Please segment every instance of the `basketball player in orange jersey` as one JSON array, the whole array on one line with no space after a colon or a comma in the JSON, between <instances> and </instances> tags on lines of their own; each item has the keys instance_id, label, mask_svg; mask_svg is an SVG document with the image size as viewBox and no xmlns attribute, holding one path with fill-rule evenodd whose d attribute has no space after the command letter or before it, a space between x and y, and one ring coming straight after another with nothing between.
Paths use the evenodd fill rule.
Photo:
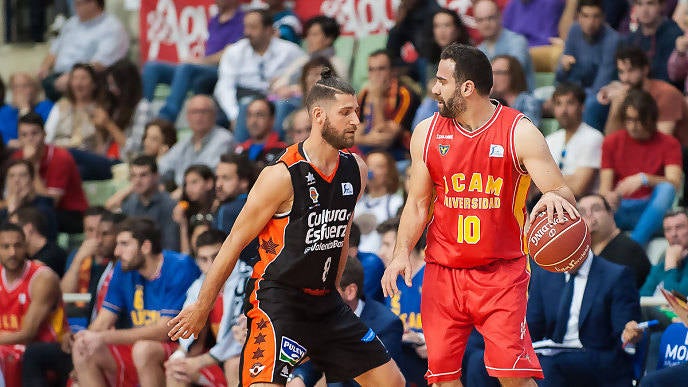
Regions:
<instances>
[{"instance_id":1,"label":"basketball player in orange jersey","mask_svg":"<svg viewBox=\"0 0 688 387\"><path fill-rule=\"evenodd\" d=\"M59 342L68 327L63 313L59 278L52 270L40 263L28 260L25 237L21 228L15 224L6 223L0 226L0 309L0 375L4 375L6 387L21 387L21 361L26 345L35 342Z\"/></svg>"},{"instance_id":2,"label":"basketball player in orange jersey","mask_svg":"<svg viewBox=\"0 0 688 387\"><path fill-rule=\"evenodd\" d=\"M311 134L305 141L291 146L270 166L265 168L250 192L246 203L204 281L197 302L185 309L168 324L173 326L169 334L174 339L197 334L204 325L219 290L232 270L242 249L258 236L260 260L255 264L246 292L249 301L246 310L248 333L241 357L241 386L268 386L285 385L292 369L307 356L325 373L328 381L334 382L354 379L362 385L400 387L404 385L403 376L373 331L364 325L343 301L337 291L347 258L349 230L356 201L365 186L367 168L358 156L342 150L353 146L359 108L353 87L325 71L305 100L312 120Z\"/></svg>"},{"instance_id":3,"label":"basketball player in orange jersey","mask_svg":"<svg viewBox=\"0 0 688 387\"><path fill-rule=\"evenodd\" d=\"M534 386L533 377L542 379L543 373L533 349L526 322L526 294L529 278L524 234L529 220L524 204L531 179L544 194L533 210L533 215L546 209L549 218L566 214L577 217L574 195L566 185L540 131L523 114L488 98L493 83L490 62L477 48L453 43L443 51L432 92L439 101L439 113L419 124L414 130L411 143L412 157L410 191L402 215L393 257L381 281L386 296L398 294L397 275L402 274L407 285L411 286L412 269L409 254L428 222L429 208L434 205L427 235L426 264L421 304L421 311L428 353L427 381L437 386L460 386L462 359L470 332L475 326L485 339L485 362L488 373L506 386Z\"/></svg>"}]
</instances>

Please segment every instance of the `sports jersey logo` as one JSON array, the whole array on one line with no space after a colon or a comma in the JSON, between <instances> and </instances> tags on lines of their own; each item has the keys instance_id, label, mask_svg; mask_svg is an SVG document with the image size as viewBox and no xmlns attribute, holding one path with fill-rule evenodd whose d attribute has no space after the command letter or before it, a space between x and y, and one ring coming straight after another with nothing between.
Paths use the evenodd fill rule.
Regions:
<instances>
[{"instance_id":1,"label":"sports jersey logo","mask_svg":"<svg viewBox=\"0 0 688 387\"><path fill-rule=\"evenodd\" d=\"M490 146L489 157L503 158L504 156L504 149L501 145L495 144L491 144Z\"/></svg>"},{"instance_id":2,"label":"sports jersey logo","mask_svg":"<svg viewBox=\"0 0 688 387\"><path fill-rule=\"evenodd\" d=\"M450 146L448 145L444 145L440 144L439 147L439 151L442 156L446 155L448 153Z\"/></svg>"},{"instance_id":3,"label":"sports jersey logo","mask_svg":"<svg viewBox=\"0 0 688 387\"><path fill-rule=\"evenodd\" d=\"M319 194L316 188L314 187L310 187L309 189L309 193L310 197L314 204L318 202Z\"/></svg>"},{"instance_id":4,"label":"sports jersey logo","mask_svg":"<svg viewBox=\"0 0 688 387\"><path fill-rule=\"evenodd\" d=\"M287 366L286 365L281 369L280 376L287 378L289 375L289 371Z\"/></svg>"},{"instance_id":5,"label":"sports jersey logo","mask_svg":"<svg viewBox=\"0 0 688 387\"><path fill-rule=\"evenodd\" d=\"M310 185L315 184L316 180L312 172L310 172L306 175L306 179L307 185Z\"/></svg>"},{"instance_id":6,"label":"sports jersey logo","mask_svg":"<svg viewBox=\"0 0 688 387\"><path fill-rule=\"evenodd\" d=\"M254 363L249 370L249 372L252 377L256 377L264 368L265 370L265 365L264 365L260 363Z\"/></svg>"},{"instance_id":7,"label":"sports jersey logo","mask_svg":"<svg viewBox=\"0 0 688 387\"><path fill-rule=\"evenodd\" d=\"M285 336L283 336L281 340L279 360L294 366L304 357L306 353L306 349L295 341Z\"/></svg>"},{"instance_id":8,"label":"sports jersey logo","mask_svg":"<svg viewBox=\"0 0 688 387\"><path fill-rule=\"evenodd\" d=\"M441 134L437 134L436 137L437 140L453 140L453 134L447 135Z\"/></svg>"},{"instance_id":9,"label":"sports jersey logo","mask_svg":"<svg viewBox=\"0 0 688 387\"><path fill-rule=\"evenodd\" d=\"M354 190L352 185L350 182L346 182L341 184L342 186L342 195L345 196L350 196L354 194Z\"/></svg>"},{"instance_id":10,"label":"sports jersey logo","mask_svg":"<svg viewBox=\"0 0 688 387\"><path fill-rule=\"evenodd\" d=\"M365 335L361 338L361 341L367 343L367 342L371 342L375 337L376 336L375 332L371 329L369 328Z\"/></svg>"},{"instance_id":11,"label":"sports jersey logo","mask_svg":"<svg viewBox=\"0 0 688 387\"><path fill-rule=\"evenodd\" d=\"M18 300L20 304L24 305L26 302L26 294L24 293L20 293L18 296Z\"/></svg>"}]
</instances>

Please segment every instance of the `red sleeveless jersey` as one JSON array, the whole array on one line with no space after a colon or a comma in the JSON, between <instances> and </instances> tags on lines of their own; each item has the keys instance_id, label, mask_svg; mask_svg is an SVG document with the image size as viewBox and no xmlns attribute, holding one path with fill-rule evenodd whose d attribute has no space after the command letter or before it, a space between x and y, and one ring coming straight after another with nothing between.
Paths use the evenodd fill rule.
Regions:
<instances>
[{"instance_id":1,"label":"red sleeveless jersey","mask_svg":"<svg viewBox=\"0 0 688 387\"><path fill-rule=\"evenodd\" d=\"M468 268L486 265L496 260L523 257L526 253L524 226L527 215L525 204L530 178L526 171L519 165L513 142L515 125L524 115L516 110L497 104L493 116L482 126L472 131L465 130L454 119L442 117L438 113L434 115L426 138L423 157L432 179L436 197L427 237L426 261L452 268Z\"/></svg>"},{"instance_id":2,"label":"red sleeveless jersey","mask_svg":"<svg viewBox=\"0 0 688 387\"><path fill-rule=\"evenodd\" d=\"M4 267L0 269L0 332L15 332L20 330L23 319L29 308L31 302L30 287L32 280L39 271L45 270L49 270L45 265L32 261L27 261L21 279L16 282L12 287L8 286ZM48 317L41 325L34 340L38 342L51 342L58 341L65 332L67 328L66 318L62 304L62 300L60 300L59 305Z\"/></svg>"}]
</instances>

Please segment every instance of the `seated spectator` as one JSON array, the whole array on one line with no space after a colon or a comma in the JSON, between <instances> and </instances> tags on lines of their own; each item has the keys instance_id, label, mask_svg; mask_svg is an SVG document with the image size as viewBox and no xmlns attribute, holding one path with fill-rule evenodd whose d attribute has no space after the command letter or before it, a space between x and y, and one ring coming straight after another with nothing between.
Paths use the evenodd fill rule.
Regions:
<instances>
[{"instance_id":1,"label":"seated spectator","mask_svg":"<svg viewBox=\"0 0 688 387\"><path fill-rule=\"evenodd\" d=\"M517 58L507 55L497 55L492 60L493 84L491 96L500 100L506 105L522 112L537 126L542 118L542 102L528 92L528 88L526 78L521 65Z\"/></svg>"},{"instance_id":2,"label":"seated spectator","mask_svg":"<svg viewBox=\"0 0 688 387\"><path fill-rule=\"evenodd\" d=\"M40 84L31 74L24 72L18 72L10 76L9 81L9 87L11 91L12 99L9 104L4 105L0 104L0 134L5 145L12 148L18 148L17 131L18 119L29 112L34 111L38 113L45 122L53 106L52 102L48 100L39 100L41 92ZM0 93L0 97L4 104L4 93Z\"/></svg>"},{"instance_id":3,"label":"seated spectator","mask_svg":"<svg viewBox=\"0 0 688 387\"><path fill-rule=\"evenodd\" d=\"M289 145L302 142L310 135L311 125L311 120L307 108L300 108L289 115L285 121L284 125L285 135L285 143Z\"/></svg>"},{"instance_id":4,"label":"seated spectator","mask_svg":"<svg viewBox=\"0 0 688 387\"><path fill-rule=\"evenodd\" d=\"M64 276L67 253L54 242L47 238L48 223L46 218L38 208L26 207L19 209L9 216L9 221L22 227L25 237L27 253L32 260L40 261L53 270L60 277Z\"/></svg>"},{"instance_id":5,"label":"seated spectator","mask_svg":"<svg viewBox=\"0 0 688 387\"><path fill-rule=\"evenodd\" d=\"M275 37L270 14L265 10L250 10L244 17L244 38L229 47L222 55L219 66L219 77L214 93L216 99L227 120L233 124L236 140L242 142L248 139L245 114L248 103L257 98L265 98L269 91L270 84L285 72L291 63L299 59L304 54L298 45Z\"/></svg>"},{"instance_id":6,"label":"seated spectator","mask_svg":"<svg viewBox=\"0 0 688 387\"><path fill-rule=\"evenodd\" d=\"M141 152L144 155L155 157L157 161L173 147L177 141L177 132L173 124L167 120L156 119L149 122L145 125L143 135L141 139L141 143L142 147Z\"/></svg>"},{"instance_id":7,"label":"seated spectator","mask_svg":"<svg viewBox=\"0 0 688 387\"><path fill-rule=\"evenodd\" d=\"M227 130L215 125L215 120L217 111L214 102L209 96L197 95L186 101L186 111L189 128L192 133L191 137L174 145L159 161L160 173L164 181L174 182L178 187L182 185L184 172L191 164L203 164L215 169L221 155L234 148L234 136Z\"/></svg>"},{"instance_id":8,"label":"seated spectator","mask_svg":"<svg viewBox=\"0 0 688 387\"><path fill-rule=\"evenodd\" d=\"M249 192L253 186L257 177L256 169L254 165L246 156L233 154L226 154L221 156L220 161L215 170L216 177L215 184L215 195L217 203L217 210L213 218L212 224L213 228L221 230L229 235L239 214L245 205ZM254 238L242 251L239 258L246 262L252 262L258 255L258 241Z\"/></svg>"},{"instance_id":9,"label":"seated spectator","mask_svg":"<svg viewBox=\"0 0 688 387\"><path fill-rule=\"evenodd\" d=\"M60 286L63 293L87 293L92 295L90 303L78 302L67 304L64 311L70 318L72 329L81 327L72 323L75 316L86 323L94 316L101 307L102 300L105 296L114 265L114 255L116 227L125 217L120 214L113 214L108 212L102 215L102 221L98 224L95 238L85 240L61 281ZM32 343L27 346L22 365L22 381L24 386L41 386L50 385L49 381L56 379L60 387L66 385L69 375L73 368L71 356L71 348L74 337L73 332L67 335L63 335L61 342L41 343Z\"/></svg>"},{"instance_id":10,"label":"seated spectator","mask_svg":"<svg viewBox=\"0 0 688 387\"><path fill-rule=\"evenodd\" d=\"M86 0L75 3L76 15L72 16L62 27L57 38L52 44L49 52L41 64L38 75L41 79L47 98L56 102L67 89L68 79L68 73L76 63L90 63L99 71L101 71L126 55L129 48L129 38L122 24L115 16L105 12L105 0Z\"/></svg>"},{"instance_id":11,"label":"seated spectator","mask_svg":"<svg viewBox=\"0 0 688 387\"><path fill-rule=\"evenodd\" d=\"M193 234L195 227L203 223L211 223L213 219L212 208L215 196L215 176L212 170L208 166L200 164L196 164L188 167L185 172L181 198L173 210L172 217L179 227L180 252L187 254L192 254L191 242L190 237Z\"/></svg>"},{"instance_id":12,"label":"seated spectator","mask_svg":"<svg viewBox=\"0 0 688 387\"><path fill-rule=\"evenodd\" d=\"M275 117L275 105L271 102L265 99L257 99L248 104L247 115L247 126L249 134L249 139L235 147L235 153L246 155L251 161L256 163L260 169L272 162L287 146L279 140L278 133L272 130Z\"/></svg>"},{"instance_id":13,"label":"seated spectator","mask_svg":"<svg viewBox=\"0 0 688 387\"><path fill-rule=\"evenodd\" d=\"M176 121L188 92L190 91L194 94L211 94L217 80L218 65L221 57L227 47L243 37L244 25L244 13L239 6L239 0L216 0L217 14L209 20L204 56L187 58L181 63L177 64L161 61L148 61L143 66L143 96L149 103L154 100L156 86L161 83L170 85L170 92L164 104L158 113L159 117L174 123Z\"/></svg>"},{"instance_id":14,"label":"seated spectator","mask_svg":"<svg viewBox=\"0 0 688 387\"><path fill-rule=\"evenodd\" d=\"M524 36L513 32L507 29L502 26L502 16L498 5L492 0L479 0L473 4L473 11L476 27L482 38L482 43L477 46L488 58L491 62L497 55L509 55L514 57L518 60L522 67L527 81L527 90L532 91L535 87L535 80L534 67L528 49L528 42Z\"/></svg>"},{"instance_id":15,"label":"seated spectator","mask_svg":"<svg viewBox=\"0 0 688 387\"><path fill-rule=\"evenodd\" d=\"M49 240L55 241L57 237L57 219L53 199L48 196L38 194L34 185L35 175L34 165L26 160L20 159L9 161L6 166L5 173L4 191L3 200L0 204L0 222L7 221L9 215L21 208L26 207L32 207L38 209L45 217L47 224L47 236Z\"/></svg>"},{"instance_id":16,"label":"seated spectator","mask_svg":"<svg viewBox=\"0 0 688 387\"><path fill-rule=\"evenodd\" d=\"M34 170L38 172L34 179L34 184L37 194L51 197L56 205L56 212L58 224L58 232L77 233L83 232L82 215L88 205L82 186L81 178L75 162L70 153L65 149L45 143L45 131L42 120L37 113L29 113L19 119L18 131L21 148L11 156L15 159L24 159L34 164Z\"/></svg>"},{"instance_id":17,"label":"seated spectator","mask_svg":"<svg viewBox=\"0 0 688 387\"><path fill-rule=\"evenodd\" d=\"M352 223L349 238L349 242L348 259L357 259L360 261L364 271L364 284L363 291L366 300L373 300L384 303L385 301L381 286L381 280L385 269L385 265L381 259L376 253L368 252L362 252L358 249L361 234L360 229L356 223Z\"/></svg>"},{"instance_id":18,"label":"seated spectator","mask_svg":"<svg viewBox=\"0 0 688 387\"><path fill-rule=\"evenodd\" d=\"M688 35L684 34L676 38L675 47L670 56L667 65L667 70L670 81L674 83L683 83L683 90L684 96L688 91L688 61L686 58L686 53L688 53Z\"/></svg>"},{"instance_id":19,"label":"seated spectator","mask_svg":"<svg viewBox=\"0 0 688 387\"><path fill-rule=\"evenodd\" d=\"M235 386L239 384L239 358L243 342L237 342L232 335L231 329L241 314L246 284L252 272L252 267L242 259L237 264L228 278L209 318L206 334L211 334L215 339L215 345L210 348L198 348L194 343L201 340L185 339L180 339L180 348L168 358L164 364L167 386L188 386L188 381L201 384L209 384L215 386ZM226 234L218 230L210 230L200 235L196 243L197 252L196 261L202 274L189 288L184 306L189 305L196 301L206 274L225 240ZM151 347L161 345L156 342L151 342ZM155 351L153 347L149 349Z\"/></svg>"},{"instance_id":20,"label":"seated spectator","mask_svg":"<svg viewBox=\"0 0 688 387\"><path fill-rule=\"evenodd\" d=\"M583 0L578 3L577 22L573 24L567 36L562 55L556 73L556 82L572 82L584 88L586 95L586 105L595 102L597 94L601 88L614 80L615 68L614 58L609 53L616 52L620 39L619 34L608 25L604 23L604 13L602 0ZM593 121L585 117L585 122L589 124Z\"/></svg>"},{"instance_id":21,"label":"seated spectator","mask_svg":"<svg viewBox=\"0 0 688 387\"><path fill-rule=\"evenodd\" d=\"M636 286L639 290L644 283L652 266L643 248L636 242L631 239L616 226L611 207L604 197L598 194L590 194L579 198L577 207L591 234L591 247L594 254L600 256L613 263L629 267L634 272Z\"/></svg>"},{"instance_id":22,"label":"seated spectator","mask_svg":"<svg viewBox=\"0 0 688 387\"><path fill-rule=\"evenodd\" d=\"M389 151L396 160L406 160L408 156L412 121L418 104L418 96L393 73L391 57L385 50L379 50L370 54L368 60L368 82L358 95L360 110L359 116L361 123L358 128L355 138L356 145L366 154L375 149L383 149Z\"/></svg>"},{"instance_id":23,"label":"seated spectator","mask_svg":"<svg viewBox=\"0 0 688 387\"><path fill-rule=\"evenodd\" d=\"M102 131L100 124L105 124L104 111L98 110L105 105L104 90L93 66L79 63L74 66L69 74L69 81L65 96L58 101L51 111L45 124L46 139L48 143L69 149L79 168L80 174L83 180L95 180L108 179L112 177L110 169L114 162L110 160L119 156L112 151L113 140L107 129ZM118 137L123 137L124 133L118 133ZM122 130L118 128L110 128L114 130Z\"/></svg>"},{"instance_id":24,"label":"seated spectator","mask_svg":"<svg viewBox=\"0 0 688 387\"><path fill-rule=\"evenodd\" d=\"M404 334L402 338L402 351L398 364L408 383L417 386L426 385L424 376L428 366L427 359L427 349L423 333L421 313L421 292L423 283L425 264L424 258L425 236L421 236L409 256L412 268L411 279L411 287L406 286L402 277L397 277L397 286L400 292L385 300L388 307L400 318L404 325ZM391 218L377 226L377 231L381 236L382 241L378 253L385 265L392 261L399 225L399 218Z\"/></svg>"},{"instance_id":25,"label":"seated spectator","mask_svg":"<svg viewBox=\"0 0 688 387\"><path fill-rule=\"evenodd\" d=\"M319 15L307 20L304 27L306 48L308 54L301 57L290 65L286 70L271 86L271 91L270 99L274 101L276 109L274 130L281 134L283 121L290 113L303 105L302 101L305 94L303 89L299 82L305 65L310 60L317 57L327 58L331 63L329 67L334 69L344 79L348 79L349 65L336 56L335 49L333 45L340 33L340 27L335 19L324 15Z\"/></svg>"},{"instance_id":26,"label":"seated spectator","mask_svg":"<svg viewBox=\"0 0 688 387\"><path fill-rule=\"evenodd\" d=\"M649 64L645 55L640 49L633 47L619 49L616 54L616 63L620 82L614 82L602 88L598 94L598 102L610 105L609 112L605 127L605 133L609 134L624 127L623 126L621 106L630 89L641 89L651 94L658 108L657 131L676 137L684 146L688 145L688 106L684 100L682 94L675 88L663 81L649 78Z\"/></svg>"},{"instance_id":27,"label":"seated spectator","mask_svg":"<svg viewBox=\"0 0 688 387\"><path fill-rule=\"evenodd\" d=\"M510 30L526 37L530 47L547 45L551 44L550 38L555 38L560 36L559 27L560 20L564 12L566 1L556 0L510 0L503 11L503 25ZM568 31L568 25L565 30Z\"/></svg>"},{"instance_id":28,"label":"seated spectator","mask_svg":"<svg viewBox=\"0 0 688 387\"><path fill-rule=\"evenodd\" d=\"M377 226L388 219L396 217L398 211L403 205L403 197L398 192L400 180L393 158L389 153L382 151L374 151L368 154L366 161L368 168L368 179L365 191L356 204L354 221L359 226L361 233L361 241L358 247L361 252L377 252L381 242L381 236L376 230Z\"/></svg>"},{"instance_id":29,"label":"seated spectator","mask_svg":"<svg viewBox=\"0 0 688 387\"><path fill-rule=\"evenodd\" d=\"M535 264L531 264L531 276L527 309L527 321L530 334L537 349L539 341L545 347L552 342L566 349L562 351L540 349L538 356L545 378L539 383L543 386L568 386L572 380L581 385L599 386L608 385L630 385L633 378L633 358L623 350L622 332L629 321L639 321L640 315L639 296L633 282L633 275L629 268L609 262L590 252L587 259L575 272L555 273L546 271Z\"/></svg>"},{"instance_id":30,"label":"seated spectator","mask_svg":"<svg viewBox=\"0 0 688 387\"><path fill-rule=\"evenodd\" d=\"M110 138L110 147L107 153L108 157L128 160L134 155L139 153L141 148L140 140L144 132L144 126L150 119L152 114L150 104L142 98L142 92L141 77L137 66L129 60L124 59L117 62L108 68L105 75L108 87L109 105L108 109L99 108L95 110L93 119L95 126Z\"/></svg>"},{"instance_id":31,"label":"seated spectator","mask_svg":"<svg viewBox=\"0 0 688 387\"><path fill-rule=\"evenodd\" d=\"M164 349L158 356L166 358L176 349L176 344L169 341L166 323L180 311L186 291L193 281L200 273L192 259L185 255L169 251L163 251L160 241L160 231L152 220L145 218L129 218L119 225L116 240L115 254L118 258L103 306L88 329L77 333L72 348L75 375L80 385L89 386L104 386L107 380L118 380L125 385L152 385L165 378L161 365L155 379L151 380L138 377L137 370L152 370L157 361L143 352L139 346L151 341L161 341ZM124 316L132 329L113 329L120 316Z\"/></svg>"},{"instance_id":32,"label":"seated spectator","mask_svg":"<svg viewBox=\"0 0 688 387\"><path fill-rule=\"evenodd\" d=\"M180 246L178 225L172 219L172 213L176 203L168 193L159 189L159 177L157 164L152 156L139 156L130 163L129 179L132 187L132 191L123 202L121 207L122 213L128 216L146 217L153 220L161 229L161 240L162 248L167 250L178 251Z\"/></svg>"},{"instance_id":33,"label":"seated spectator","mask_svg":"<svg viewBox=\"0 0 688 387\"><path fill-rule=\"evenodd\" d=\"M431 90L434 83L439 62L442 50L450 44L456 42L464 44L470 44L467 28L462 21L460 16L456 12L446 8L442 8L433 15L432 36L426 49L421 50L425 59L428 63L425 76L426 80L426 88L427 94L418 107L415 113L412 124L411 131L415 128L419 122L431 116L438 111L438 106L437 101Z\"/></svg>"},{"instance_id":34,"label":"seated spectator","mask_svg":"<svg viewBox=\"0 0 688 387\"><path fill-rule=\"evenodd\" d=\"M688 294L688 272L686 269L686 260L688 245L688 214L683 210L670 211L665 214L662 223L665 237L668 243L668 247L658 262L652 268L645 282L640 290L640 296L648 296L659 295L659 288L660 286L669 291L675 290L683 294Z\"/></svg>"},{"instance_id":35,"label":"seated spectator","mask_svg":"<svg viewBox=\"0 0 688 387\"><path fill-rule=\"evenodd\" d=\"M598 175L600 167L601 159L603 136L599 131L583 122L585 94L582 88L572 83L567 82L558 85L552 96L554 115L561 129L547 136L546 141L554 160L559 166L567 184L572 190L576 197L580 197L586 194L597 190L599 183Z\"/></svg>"},{"instance_id":36,"label":"seated spectator","mask_svg":"<svg viewBox=\"0 0 688 387\"><path fill-rule=\"evenodd\" d=\"M294 43L299 44L301 39L302 28L301 23L297 15L290 9L285 6L285 0L266 0L265 2L268 6L267 10L271 16L273 21L272 27L273 27L275 37Z\"/></svg>"},{"instance_id":37,"label":"seated spectator","mask_svg":"<svg viewBox=\"0 0 688 387\"><path fill-rule=\"evenodd\" d=\"M662 12L665 0L634 0L634 14L637 19L638 27L636 31L629 34L625 40L626 44L641 48L650 60L650 68L649 77L667 82L670 82L667 67L667 63L672 52L675 46L676 39L683 34L681 28L672 20L664 16Z\"/></svg>"},{"instance_id":38,"label":"seated spectator","mask_svg":"<svg viewBox=\"0 0 688 387\"><path fill-rule=\"evenodd\" d=\"M393 26L389 29L386 49L391 55L393 66L398 68L407 65L411 65L411 72L423 85L425 82L425 67L427 63L425 50L431 43L433 37L427 33L432 30L433 16L440 9L436 1L417 1L399 1ZM421 54L425 58L414 58ZM409 50L416 55L408 55Z\"/></svg>"},{"instance_id":39,"label":"seated spectator","mask_svg":"<svg viewBox=\"0 0 688 387\"><path fill-rule=\"evenodd\" d=\"M5 223L0 226L0 275L2 279L0 283L0 379L8 387L21 387L21 368L25 345L34 342L56 342L69 330L62 309L62 294L59 287L59 279L54 272L41 264L28 260L25 238L21 228L15 224Z\"/></svg>"},{"instance_id":40,"label":"seated spectator","mask_svg":"<svg viewBox=\"0 0 688 387\"><path fill-rule=\"evenodd\" d=\"M621 107L626 129L615 132L605 138L603 144L600 177L600 192L616 210L615 219L618 226L623 230L632 230L630 237L644 247L650 239L661 227L661 217L673 204L675 193L681 181L682 171L681 147L676 139L663 133L657 131L658 108L651 95L641 90L630 90Z\"/></svg>"},{"instance_id":41,"label":"seated spectator","mask_svg":"<svg viewBox=\"0 0 688 387\"><path fill-rule=\"evenodd\" d=\"M86 209L83 214L83 240L95 239L96 237L98 227L101 217L108 211L102 206L91 206ZM65 267L69 268L78 250L78 247L71 250L68 255Z\"/></svg>"},{"instance_id":42,"label":"seated spectator","mask_svg":"<svg viewBox=\"0 0 688 387\"><path fill-rule=\"evenodd\" d=\"M383 343L389 354L397 363L401 352L403 326L398 317L391 312L385 305L373 300L363 299L364 271L360 262L355 259L347 259L337 289L345 303L349 306L365 325L369 327ZM322 373L313 362L309 361L293 369L291 379L300 378L304 386L311 387L322 377ZM293 380L288 383L288 387L300 385L292 384Z\"/></svg>"}]
</instances>

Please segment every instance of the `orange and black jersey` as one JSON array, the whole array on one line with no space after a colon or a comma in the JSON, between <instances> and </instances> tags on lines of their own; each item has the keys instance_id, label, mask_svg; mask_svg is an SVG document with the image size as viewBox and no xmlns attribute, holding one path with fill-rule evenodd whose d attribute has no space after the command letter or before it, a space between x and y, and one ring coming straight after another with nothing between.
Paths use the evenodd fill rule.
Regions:
<instances>
[{"instance_id":1,"label":"orange and black jersey","mask_svg":"<svg viewBox=\"0 0 688 387\"><path fill-rule=\"evenodd\" d=\"M323 294L335 289L335 281L340 257L348 223L352 215L361 187L361 179L357 162L353 154L340 150L338 164L334 171L328 176L321 172L311 163L303 149L303 144L299 143L289 147L274 163L285 163L291 176L294 196L291 210L287 213L274 215L258 236L260 261L254 267L252 278L260 283L257 287L264 288L271 283L298 288L315 295Z\"/></svg>"}]
</instances>

